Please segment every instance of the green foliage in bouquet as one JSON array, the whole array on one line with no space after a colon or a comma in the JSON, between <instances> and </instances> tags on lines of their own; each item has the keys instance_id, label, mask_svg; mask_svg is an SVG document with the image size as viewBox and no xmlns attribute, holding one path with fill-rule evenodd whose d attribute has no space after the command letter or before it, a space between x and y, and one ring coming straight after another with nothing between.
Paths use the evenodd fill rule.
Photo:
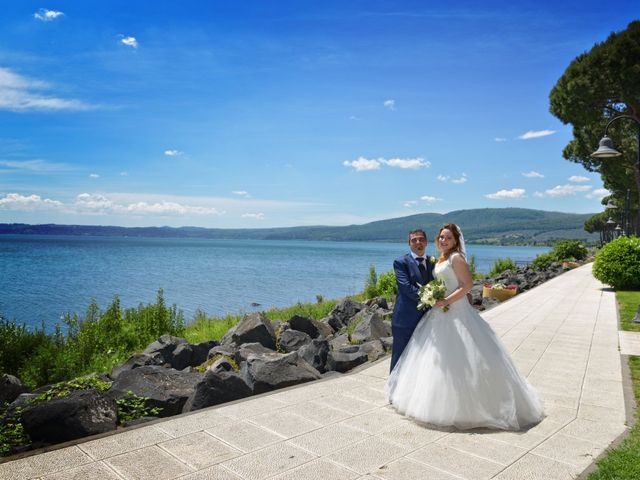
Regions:
<instances>
[{"instance_id":1,"label":"green foliage in bouquet","mask_svg":"<svg viewBox=\"0 0 640 480\"><path fill-rule=\"evenodd\" d=\"M596 278L602 282L611 286L618 290L640 290L640 237L632 236L634 237L621 237L608 243L597 252L593 268L593 273Z\"/></svg>"}]
</instances>

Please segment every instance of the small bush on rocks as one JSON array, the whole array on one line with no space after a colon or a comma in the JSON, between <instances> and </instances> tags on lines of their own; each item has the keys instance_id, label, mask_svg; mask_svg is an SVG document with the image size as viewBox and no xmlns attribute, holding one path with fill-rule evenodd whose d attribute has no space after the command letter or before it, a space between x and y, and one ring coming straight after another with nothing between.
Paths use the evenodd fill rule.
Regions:
<instances>
[{"instance_id":1,"label":"small bush on rocks","mask_svg":"<svg viewBox=\"0 0 640 480\"><path fill-rule=\"evenodd\" d=\"M593 268L593 273L596 278L602 282L611 286L618 290L640 290L640 238L635 236L633 237L621 237L608 243L600 249L596 256Z\"/></svg>"},{"instance_id":2,"label":"small bush on rocks","mask_svg":"<svg viewBox=\"0 0 640 480\"><path fill-rule=\"evenodd\" d=\"M557 260L558 261L575 260L579 261L587 258L588 252L586 246L579 241L575 240L560 240L553 245L553 252Z\"/></svg>"},{"instance_id":3,"label":"small bush on rocks","mask_svg":"<svg viewBox=\"0 0 640 480\"><path fill-rule=\"evenodd\" d=\"M507 270L516 270L517 267L514 261L510 257L505 259L498 259L495 261L491 271L489 274L490 277L495 277L499 275L503 272Z\"/></svg>"}]
</instances>

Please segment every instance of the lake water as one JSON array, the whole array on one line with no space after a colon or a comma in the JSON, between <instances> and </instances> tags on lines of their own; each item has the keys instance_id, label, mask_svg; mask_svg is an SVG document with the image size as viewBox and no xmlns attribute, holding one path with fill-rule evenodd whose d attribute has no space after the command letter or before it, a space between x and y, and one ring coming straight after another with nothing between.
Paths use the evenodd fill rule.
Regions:
<instances>
[{"instance_id":1,"label":"lake water","mask_svg":"<svg viewBox=\"0 0 640 480\"><path fill-rule=\"evenodd\" d=\"M115 296L119 296L123 308L154 302L158 289L163 288L167 304L176 304L189 322L198 307L213 316L293 305L297 302L316 302L316 294L331 299L362 292L371 264L380 273L391 270L394 259L408 251L407 245L399 243L227 240L26 235L0 235L0 313L7 319L38 327L43 321L49 330L65 312L83 315L92 298L96 299L101 309L105 309ZM468 253L476 256L477 271L488 272L496 259L509 257L515 261L525 262L550 249L543 247L510 247L467 245ZM430 243L430 254L435 254ZM251 307L255 302L261 307Z\"/></svg>"}]
</instances>

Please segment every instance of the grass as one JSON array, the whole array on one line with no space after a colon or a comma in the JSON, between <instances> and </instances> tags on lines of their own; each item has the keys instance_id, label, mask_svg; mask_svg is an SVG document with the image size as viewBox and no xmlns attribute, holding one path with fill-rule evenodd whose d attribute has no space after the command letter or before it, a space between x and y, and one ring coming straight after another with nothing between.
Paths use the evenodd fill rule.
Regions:
<instances>
[{"instance_id":1,"label":"grass","mask_svg":"<svg viewBox=\"0 0 640 480\"><path fill-rule=\"evenodd\" d=\"M640 479L640 422L638 422L638 413L636 410L635 423L628 435L619 446L610 451L608 455L597 463L597 469L588 476L588 480L615 480ZM632 322L640 302L640 291L621 291L615 293L619 306L621 322L621 329L629 331L640 331L637 325ZM640 356L630 356L629 362L632 384L636 405L640 404Z\"/></svg>"},{"instance_id":2,"label":"grass","mask_svg":"<svg viewBox=\"0 0 640 480\"><path fill-rule=\"evenodd\" d=\"M191 343L198 343L209 340L220 340L228 330L237 324L241 319L243 315L228 315L224 317L207 317L204 312L198 311L195 315L193 321L186 326L184 337ZM293 306L284 308L273 308L264 312L267 317L271 320L279 320L286 321L295 315L311 318L316 320L320 320L328 315L338 302L337 300L325 300L315 303L298 303ZM349 297L359 300L360 296Z\"/></svg>"}]
</instances>

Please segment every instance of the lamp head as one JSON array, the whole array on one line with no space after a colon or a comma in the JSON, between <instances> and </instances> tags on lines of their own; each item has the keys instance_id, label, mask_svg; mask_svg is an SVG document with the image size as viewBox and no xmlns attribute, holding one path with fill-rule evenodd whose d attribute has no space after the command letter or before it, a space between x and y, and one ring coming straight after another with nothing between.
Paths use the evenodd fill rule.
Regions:
<instances>
[{"instance_id":1,"label":"lamp head","mask_svg":"<svg viewBox=\"0 0 640 480\"><path fill-rule=\"evenodd\" d=\"M614 148L613 142L610 137L606 135L599 141L599 147L596 151L591 154L592 157L597 158L608 158L621 156L622 154Z\"/></svg>"}]
</instances>

